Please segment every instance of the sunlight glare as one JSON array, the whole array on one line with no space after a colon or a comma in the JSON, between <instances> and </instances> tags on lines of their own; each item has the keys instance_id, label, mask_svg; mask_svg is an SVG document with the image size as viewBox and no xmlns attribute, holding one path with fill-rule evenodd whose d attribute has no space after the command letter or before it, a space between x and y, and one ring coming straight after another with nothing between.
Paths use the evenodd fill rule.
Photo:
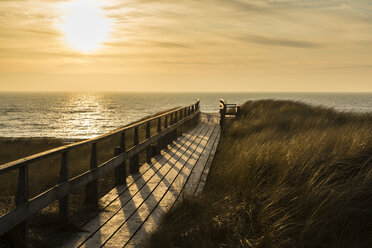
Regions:
<instances>
[{"instance_id":1,"label":"sunlight glare","mask_svg":"<svg viewBox=\"0 0 372 248\"><path fill-rule=\"evenodd\" d=\"M75 0L65 3L63 7L65 14L62 18L61 26L60 27L65 36L67 43L73 48L82 52L91 52L99 49L103 43L108 39L108 35L110 31L110 21L104 14L102 7L102 1L94 0Z\"/></svg>"}]
</instances>

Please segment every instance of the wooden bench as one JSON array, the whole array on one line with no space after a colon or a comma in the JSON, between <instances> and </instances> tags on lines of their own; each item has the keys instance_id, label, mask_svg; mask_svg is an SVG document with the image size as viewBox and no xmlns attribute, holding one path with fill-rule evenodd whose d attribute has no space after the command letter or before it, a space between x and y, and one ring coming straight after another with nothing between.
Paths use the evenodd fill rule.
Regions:
<instances>
[{"instance_id":1,"label":"wooden bench","mask_svg":"<svg viewBox=\"0 0 372 248\"><path fill-rule=\"evenodd\" d=\"M219 109L220 115L220 125L223 126L224 122L225 119L236 118L240 116L240 106L236 104L228 104L225 99L220 99L220 111Z\"/></svg>"}]
</instances>

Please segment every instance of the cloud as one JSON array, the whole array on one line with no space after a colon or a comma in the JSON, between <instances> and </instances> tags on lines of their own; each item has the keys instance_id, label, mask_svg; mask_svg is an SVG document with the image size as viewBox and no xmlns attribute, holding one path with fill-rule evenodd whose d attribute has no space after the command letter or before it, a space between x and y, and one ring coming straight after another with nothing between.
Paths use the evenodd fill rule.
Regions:
<instances>
[{"instance_id":1,"label":"cloud","mask_svg":"<svg viewBox=\"0 0 372 248\"><path fill-rule=\"evenodd\" d=\"M38 29L40 30L34 29L19 29L19 31L41 35L51 36L56 37L54 36L59 36L60 34L59 32L52 30L46 30Z\"/></svg>"},{"instance_id":2,"label":"cloud","mask_svg":"<svg viewBox=\"0 0 372 248\"><path fill-rule=\"evenodd\" d=\"M315 69L333 70L338 70L353 69L357 70L358 69L370 69L372 68L372 64L359 64L355 65L344 65L334 66L330 66L318 68Z\"/></svg>"},{"instance_id":3,"label":"cloud","mask_svg":"<svg viewBox=\"0 0 372 248\"><path fill-rule=\"evenodd\" d=\"M194 48L191 45L187 44L180 43L174 42L169 42L157 41L153 41L155 42L151 42L154 46L166 48Z\"/></svg>"},{"instance_id":4,"label":"cloud","mask_svg":"<svg viewBox=\"0 0 372 248\"><path fill-rule=\"evenodd\" d=\"M275 38L262 36L254 35L243 35L245 36L236 37L236 39L241 41L253 43L261 45L272 46L288 47L295 48L319 48L324 46L320 44L312 42L298 40L290 39Z\"/></svg>"},{"instance_id":5,"label":"cloud","mask_svg":"<svg viewBox=\"0 0 372 248\"><path fill-rule=\"evenodd\" d=\"M190 45L190 44L178 42L166 41L157 41L139 40L135 40L131 42L106 42L105 44L109 46L116 47L144 47L142 46L149 47L170 48L185 48L190 49L194 47Z\"/></svg>"}]
</instances>

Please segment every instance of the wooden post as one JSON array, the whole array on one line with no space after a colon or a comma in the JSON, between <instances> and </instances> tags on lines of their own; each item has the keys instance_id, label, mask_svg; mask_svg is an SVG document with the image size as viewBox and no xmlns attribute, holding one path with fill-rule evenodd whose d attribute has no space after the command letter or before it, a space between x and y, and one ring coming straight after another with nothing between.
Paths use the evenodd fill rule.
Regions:
<instances>
[{"instance_id":1,"label":"wooden post","mask_svg":"<svg viewBox=\"0 0 372 248\"><path fill-rule=\"evenodd\" d=\"M124 160L122 164L115 168L115 181L116 185L120 185L126 182L126 161ZM122 153L125 152L126 149L125 130L121 133L120 142L120 147L115 147L114 151L114 155L117 156Z\"/></svg>"},{"instance_id":2,"label":"wooden post","mask_svg":"<svg viewBox=\"0 0 372 248\"><path fill-rule=\"evenodd\" d=\"M166 148L169 143L170 143L168 137L166 136L164 137L163 138L163 145L164 147L162 148ZM164 124L164 129L167 129L168 127L168 117L166 114Z\"/></svg>"},{"instance_id":3,"label":"wooden post","mask_svg":"<svg viewBox=\"0 0 372 248\"><path fill-rule=\"evenodd\" d=\"M86 192L85 201L87 204L96 205L98 204L98 180L96 179L86 185ZM98 163L97 146L97 142L93 142L92 145L91 152L90 169L94 169L98 167Z\"/></svg>"},{"instance_id":4,"label":"wooden post","mask_svg":"<svg viewBox=\"0 0 372 248\"><path fill-rule=\"evenodd\" d=\"M18 183L17 187L16 200L16 205L17 207L27 202L29 198L28 181L28 166L27 164L19 168ZM27 245L28 239L28 225L27 220L25 220L16 227L17 232L20 234L21 242L23 242Z\"/></svg>"},{"instance_id":5,"label":"wooden post","mask_svg":"<svg viewBox=\"0 0 372 248\"><path fill-rule=\"evenodd\" d=\"M174 115L173 111L170 115L170 125L171 127L174 123ZM170 133L167 135L167 139L169 140L169 143L172 143L173 139L173 135L174 134Z\"/></svg>"},{"instance_id":6,"label":"wooden post","mask_svg":"<svg viewBox=\"0 0 372 248\"><path fill-rule=\"evenodd\" d=\"M131 173L135 173L139 171L139 155L138 153L134 155L130 158L130 171ZM138 126L134 127L133 145L135 146L138 145L139 141L138 134Z\"/></svg>"},{"instance_id":7,"label":"wooden post","mask_svg":"<svg viewBox=\"0 0 372 248\"><path fill-rule=\"evenodd\" d=\"M237 105L236 110L236 117L240 117L240 107L241 106Z\"/></svg>"},{"instance_id":8,"label":"wooden post","mask_svg":"<svg viewBox=\"0 0 372 248\"><path fill-rule=\"evenodd\" d=\"M226 102L222 99L220 99L220 124L221 128L223 126L226 112Z\"/></svg>"},{"instance_id":9,"label":"wooden post","mask_svg":"<svg viewBox=\"0 0 372 248\"><path fill-rule=\"evenodd\" d=\"M151 163L151 146L148 146L146 149L146 159L147 163ZM150 122L151 121L147 122L146 127L146 139L149 139L150 137L151 126Z\"/></svg>"},{"instance_id":10,"label":"wooden post","mask_svg":"<svg viewBox=\"0 0 372 248\"><path fill-rule=\"evenodd\" d=\"M61 155L61 163L59 179L59 183L63 183L69 180L69 170L68 155L68 151L64 151ZM69 195L67 195L59 199L59 214L60 218L68 218L69 216Z\"/></svg>"},{"instance_id":11,"label":"wooden post","mask_svg":"<svg viewBox=\"0 0 372 248\"><path fill-rule=\"evenodd\" d=\"M124 183L126 182L127 173L126 170L126 161L124 160L122 164L118 167L120 168L120 173L122 178L121 182ZM126 150L126 134L125 130L121 133L120 144L120 152L124 153Z\"/></svg>"},{"instance_id":12,"label":"wooden post","mask_svg":"<svg viewBox=\"0 0 372 248\"><path fill-rule=\"evenodd\" d=\"M183 114L185 113L183 113L184 109L181 109L180 112L180 120L182 120L184 116ZM183 126L180 126L179 131L180 129L181 135L183 131Z\"/></svg>"},{"instance_id":13,"label":"wooden post","mask_svg":"<svg viewBox=\"0 0 372 248\"><path fill-rule=\"evenodd\" d=\"M161 140L160 138L157 142L157 153L161 153L160 152L162 148ZM158 120L157 123L157 132L158 134L161 130L161 119L160 117L156 120Z\"/></svg>"},{"instance_id":14,"label":"wooden post","mask_svg":"<svg viewBox=\"0 0 372 248\"><path fill-rule=\"evenodd\" d=\"M174 119L174 123L177 123L178 121L178 111L176 111L175 114ZM173 132L173 136L172 138L174 141L177 137L177 130L176 128Z\"/></svg>"}]
</instances>

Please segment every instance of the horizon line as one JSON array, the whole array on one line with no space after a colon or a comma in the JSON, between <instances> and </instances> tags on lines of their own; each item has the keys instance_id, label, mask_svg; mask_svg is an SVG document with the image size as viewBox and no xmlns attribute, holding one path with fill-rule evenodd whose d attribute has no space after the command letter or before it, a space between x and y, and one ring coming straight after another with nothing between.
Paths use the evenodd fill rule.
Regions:
<instances>
[{"instance_id":1,"label":"horizon line","mask_svg":"<svg viewBox=\"0 0 372 248\"><path fill-rule=\"evenodd\" d=\"M66 90L68 91L63 90L59 91L60 90L3 90L5 91L0 90L0 94L3 93L113 93L117 94L124 93L156 93L186 93L190 94L195 93L208 93L212 94L223 93L233 93L237 94L252 93L268 93L266 94L275 93L292 93L296 94L313 93L336 94L348 93L351 94L371 94L372 91L104 91L84 90L78 91L80 90Z\"/></svg>"}]
</instances>

